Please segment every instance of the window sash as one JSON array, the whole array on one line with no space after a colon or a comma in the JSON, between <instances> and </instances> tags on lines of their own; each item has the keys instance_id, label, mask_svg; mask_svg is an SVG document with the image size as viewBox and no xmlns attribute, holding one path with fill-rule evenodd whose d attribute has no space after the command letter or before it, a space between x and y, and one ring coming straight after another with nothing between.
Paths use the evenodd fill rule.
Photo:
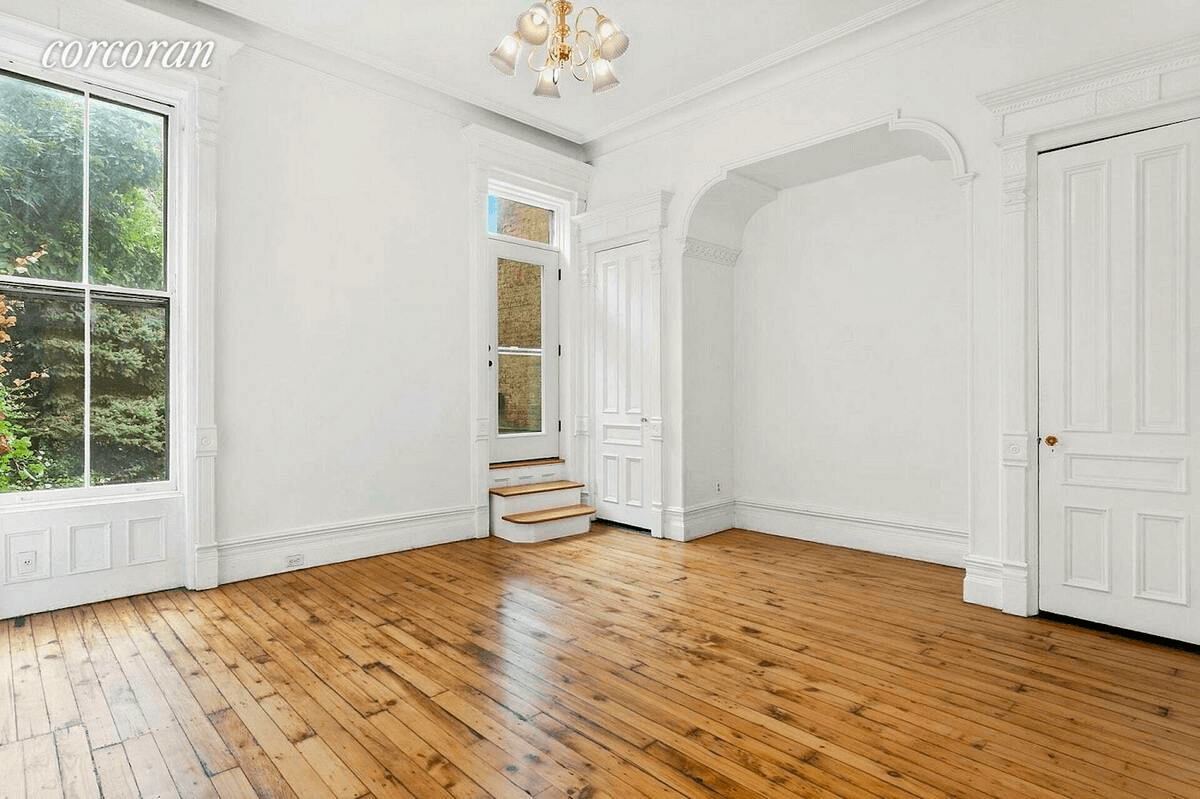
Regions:
<instances>
[{"instance_id":1,"label":"window sash","mask_svg":"<svg viewBox=\"0 0 1200 799\"><path fill-rule=\"evenodd\" d=\"M178 322L176 266L179 255L172 246L177 217L172 188L172 179L177 167L171 151L175 106L100 85L71 76L19 70L7 65L0 74L84 97L83 138L81 280L76 282L17 275L0 275L0 294L7 288L24 293L64 299L82 299L85 305L84 344L84 393L83 398L84 486L0 493L0 507L17 504L39 504L88 498L177 491L182 441L178 438L180 403L175 386L179 345L177 341ZM124 303L142 303L164 307L167 327L165 400L167 408L165 422L166 480L96 485L92 483L91 442L92 397L91 393L93 298ZM89 277L91 212L90 201L90 105L92 97L163 116L163 289L146 289L91 283Z\"/></svg>"}]
</instances>

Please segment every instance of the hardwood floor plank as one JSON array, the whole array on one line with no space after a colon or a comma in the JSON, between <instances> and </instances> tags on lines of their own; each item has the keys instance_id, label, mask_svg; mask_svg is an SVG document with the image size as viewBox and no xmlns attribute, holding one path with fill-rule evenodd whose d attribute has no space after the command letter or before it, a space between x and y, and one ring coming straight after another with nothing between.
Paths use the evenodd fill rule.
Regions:
<instances>
[{"instance_id":1,"label":"hardwood floor plank","mask_svg":"<svg viewBox=\"0 0 1200 799\"><path fill-rule=\"evenodd\" d=\"M100 799L100 791L95 768L85 728L78 724L69 728L57 730L54 735L62 784L63 795L71 799Z\"/></svg>"},{"instance_id":2,"label":"hardwood floor plank","mask_svg":"<svg viewBox=\"0 0 1200 799\"><path fill-rule=\"evenodd\" d=\"M159 799L178 799L180 795L166 762L153 734L149 732L124 741L124 747L141 796Z\"/></svg>"},{"instance_id":3,"label":"hardwood floor plank","mask_svg":"<svg viewBox=\"0 0 1200 799\"><path fill-rule=\"evenodd\" d=\"M79 709L74 694L53 620L49 614L39 614L30 618L51 730L57 730L79 724L81 720Z\"/></svg>"},{"instance_id":4,"label":"hardwood floor plank","mask_svg":"<svg viewBox=\"0 0 1200 799\"><path fill-rule=\"evenodd\" d=\"M63 791L59 770L58 757L53 734L47 733L21 740L26 796L45 797L61 796Z\"/></svg>"},{"instance_id":5,"label":"hardwood floor plank","mask_svg":"<svg viewBox=\"0 0 1200 799\"><path fill-rule=\"evenodd\" d=\"M13 621L9 629L11 668L13 676L13 687L16 730L16 740L24 740L37 736L45 736L51 730L32 630L26 616Z\"/></svg>"},{"instance_id":6,"label":"hardwood floor plank","mask_svg":"<svg viewBox=\"0 0 1200 799\"><path fill-rule=\"evenodd\" d=\"M14 740L8 743L0 745L0 775L4 775L4 779L0 779L0 799L26 799L25 771L22 742Z\"/></svg>"},{"instance_id":7,"label":"hardwood floor plank","mask_svg":"<svg viewBox=\"0 0 1200 799\"><path fill-rule=\"evenodd\" d=\"M213 777L212 781L221 799L259 799L253 787L240 768L234 768Z\"/></svg>"},{"instance_id":8,"label":"hardwood floor plank","mask_svg":"<svg viewBox=\"0 0 1200 799\"><path fill-rule=\"evenodd\" d=\"M116 744L91 751L100 788L104 799L138 799L140 793L123 744Z\"/></svg>"}]
</instances>

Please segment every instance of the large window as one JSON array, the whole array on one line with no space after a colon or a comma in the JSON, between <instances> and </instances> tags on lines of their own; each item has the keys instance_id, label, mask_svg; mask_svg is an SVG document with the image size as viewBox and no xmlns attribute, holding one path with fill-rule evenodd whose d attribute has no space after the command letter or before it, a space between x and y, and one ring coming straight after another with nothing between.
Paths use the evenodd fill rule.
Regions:
<instances>
[{"instance_id":1,"label":"large window","mask_svg":"<svg viewBox=\"0 0 1200 799\"><path fill-rule=\"evenodd\" d=\"M167 117L156 110L0 72L0 493L165 481L169 476L168 400L170 291L166 246L168 217L166 198Z\"/></svg>"}]
</instances>

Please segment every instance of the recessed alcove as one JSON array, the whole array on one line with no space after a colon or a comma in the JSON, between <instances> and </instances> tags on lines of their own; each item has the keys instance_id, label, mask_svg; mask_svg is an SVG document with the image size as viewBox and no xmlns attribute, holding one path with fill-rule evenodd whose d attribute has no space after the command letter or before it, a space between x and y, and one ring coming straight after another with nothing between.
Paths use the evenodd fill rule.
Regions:
<instances>
[{"instance_id":1,"label":"recessed alcove","mask_svg":"<svg viewBox=\"0 0 1200 799\"><path fill-rule=\"evenodd\" d=\"M692 538L731 524L958 564L966 551L970 518L971 177L954 139L936 124L892 115L726 168L691 204L686 219L681 292L681 337L683 538Z\"/></svg>"}]
</instances>

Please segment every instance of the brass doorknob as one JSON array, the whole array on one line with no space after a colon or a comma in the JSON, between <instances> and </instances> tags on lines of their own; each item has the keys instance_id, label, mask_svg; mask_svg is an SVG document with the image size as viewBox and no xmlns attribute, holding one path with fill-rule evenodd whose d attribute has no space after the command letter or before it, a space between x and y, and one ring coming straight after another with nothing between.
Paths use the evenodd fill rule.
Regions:
<instances>
[{"instance_id":1,"label":"brass doorknob","mask_svg":"<svg viewBox=\"0 0 1200 799\"><path fill-rule=\"evenodd\" d=\"M1045 436L1044 441L1049 447L1054 447L1059 443L1059 439L1053 435Z\"/></svg>"}]
</instances>

